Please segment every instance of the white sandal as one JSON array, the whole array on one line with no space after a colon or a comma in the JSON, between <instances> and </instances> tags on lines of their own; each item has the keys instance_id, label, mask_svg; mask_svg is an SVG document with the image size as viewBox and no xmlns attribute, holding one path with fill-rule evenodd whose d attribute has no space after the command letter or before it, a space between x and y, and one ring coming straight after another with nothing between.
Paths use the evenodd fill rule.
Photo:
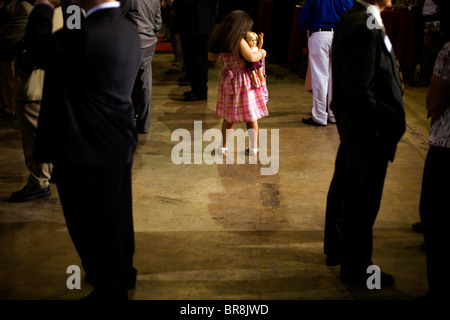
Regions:
<instances>
[{"instance_id":1,"label":"white sandal","mask_svg":"<svg viewBox=\"0 0 450 320\"><path fill-rule=\"evenodd\" d=\"M256 156L258 152L258 148L249 148L248 147L247 152L250 156Z\"/></svg>"},{"instance_id":2,"label":"white sandal","mask_svg":"<svg viewBox=\"0 0 450 320\"><path fill-rule=\"evenodd\" d=\"M224 155L226 155L226 153L228 149L229 148L220 147L217 149L217 153Z\"/></svg>"}]
</instances>

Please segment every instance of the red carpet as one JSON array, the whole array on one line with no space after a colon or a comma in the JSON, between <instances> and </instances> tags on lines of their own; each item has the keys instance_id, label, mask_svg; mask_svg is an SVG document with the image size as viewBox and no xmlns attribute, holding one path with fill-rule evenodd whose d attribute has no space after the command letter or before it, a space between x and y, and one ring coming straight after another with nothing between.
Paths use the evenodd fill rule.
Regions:
<instances>
[{"instance_id":1,"label":"red carpet","mask_svg":"<svg viewBox=\"0 0 450 320\"><path fill-rule=\"evenodd\" d=\"M156 52L173 52L173 49L170 41L168 42L163 42L163 40L162 36L159 36L156 48Z\"/></svg>"}]
</instances>

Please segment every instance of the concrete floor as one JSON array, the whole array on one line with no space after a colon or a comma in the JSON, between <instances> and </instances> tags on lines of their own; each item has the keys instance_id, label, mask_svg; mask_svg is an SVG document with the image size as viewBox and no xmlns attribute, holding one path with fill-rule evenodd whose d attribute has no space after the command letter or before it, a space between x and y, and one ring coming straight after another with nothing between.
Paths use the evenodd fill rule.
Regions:
<instances>
[{"instance_id":1,"label":"concrete floor","mask_svg":"<svg viewBox=\"0 0 450 320\"><path fill-rule=\"evenodd\" d=\"M419 249L423 238L412 230L411 225L419 220L418 210L423 166L427 150L429 122L426 118L425 103L427 88L405 88L405 105L407 120L407 131L399 144L396 160L389 166L381 208L375 225L373 261L384 271L396 275L395 285L377 290L369 290L342 283L339 279L339 267L326 267L323 252L323 240L325 201L333 170L339 139L335 125L312 127L302 124L301 117L310 115L312 95L303 91L304 73L289 72L285 66L267 64L270 116L260 120L260 127L273 137L279 129L279 170L270 175L261 175L260 169L270 165L251 164L246 156L244 164L173 164L170 152L179 143L170 139L175 129L187 129L194 139L194 121L202 121L202 131L213 128L220 129L221 121L215 114L218 78L221 70L220 62L210 68L208 101L187 103L182 101L182 94L190 87L179 87L177 81L178 75L165 75L173 56L167 53L157 53L154 58L154 75L151 129L148 135L140 135L134 162L133 181L136 248L135 265L138 270L137 288L129 293L132 300L409 300L426 294L425 253ZM25 203L10 203L6 201L10 194L23 186L27 178L17 120L13 118L0 122L0 300L68 300L77 299L89 293L92 287L82 281L80 290L66 288L67 268L80 262L67 231L55 184L52 197ZM204 141L203 149L211 142ZM272 148L274 164L276 152Z\"/></svg>"}]
</instances>

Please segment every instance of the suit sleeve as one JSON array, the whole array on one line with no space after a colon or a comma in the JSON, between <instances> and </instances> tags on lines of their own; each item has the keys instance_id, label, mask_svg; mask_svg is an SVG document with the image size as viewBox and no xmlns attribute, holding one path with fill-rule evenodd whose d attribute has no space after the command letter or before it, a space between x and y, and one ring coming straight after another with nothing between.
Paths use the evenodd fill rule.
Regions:
<instances>
[{"instance_id":1,"label":"suit sleeve","mask_svg":"<svg viewBox=\"0 0 450 320\"><path fill-rule=\"evenodd\" d=\"M122 14L125 16L129 11L131 7L131 1L129 0L121 0L120 2Z\"/></svg>"},{"instance_id":2,"label":"suit sleeve","mask_svg":"<svg viewBox=\"0 0 450 320\"><path fill-rule=\"evenodd\" d=\"M375 75L376 40L374 32L364 27L356 29L352 37L348 37L351 41L342 44L341 52L342 52L339 69L346 72L345 76L341 77L342 83L338 86L343 90L342 94L346 101L352 101L352 108L359 108L364 105L365 110L362 112L373 115L376 108L374 75Z\"/></svg>"},{"instance_id":3,"label":"suit sleeve","mask_svg":"<svg viewBox=\"0 0 450 320\"><path fill-rule=\"evenodd\" d=\"M159 5L155 16L155 31L154 29L155 35L159 35L158 34L162 27L163 21L162 22L161 8Z\"/></svg>"},{"instance_id":4,"label":"suit sleeve","mask_svg":"<svg viewBox=\"0 0 450 320\"><path fill-rule=\"evenodd\" d=\"M33 64L41 68L45 69L50 60L53 40L52 38L53 8L44 4L40 4L35 6L30 15L25 35L25 41Z\"/></svg>"}]
</instances>

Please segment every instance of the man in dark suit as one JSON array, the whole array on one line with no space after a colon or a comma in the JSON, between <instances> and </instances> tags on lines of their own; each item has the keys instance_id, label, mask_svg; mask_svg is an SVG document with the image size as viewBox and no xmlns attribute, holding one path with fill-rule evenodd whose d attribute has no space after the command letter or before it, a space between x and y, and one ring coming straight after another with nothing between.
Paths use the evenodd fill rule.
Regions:
<instances>
[{"instance_id":1,"label":"man in dark suit","mask_svg":"<svg viewBox=\"0 0 450 320\"><path fill-rule=\"evenodd\" d=\"M122 15L119 2L112 0L73 0L72 4L80 6L87 13L80 29L69 30L65 28L51 35L53 8L47 0L36 0L36 4L30 16L25 36L33 62L46 70L42 102L35 147L35 160L52 162L55 166L56 182L67 226L86 273L86 279L96 287L88 298L128 299L127 289L135 287L137 270L133 267L134 243L134 232L132 214L131 173L132 161L137 139L132 106L130 102L133 85L138 71L141 58L139 37L135 28Z\"/></svg>"},{"instance_id":2,"label":"man in dark suit","mask_svg":"<svg viewBox=\"0 0 450 320\"><path fill-rule=\"evenodd\" d=\"M341 279L360 284L365 286L368 278L367 268L372 264L372 228L379 210L384 182L389 161L393 161L397 145L405 130L405 120L401 84L395 56L390 42L384 31L380 13L385 8L391 6L391 0L358 0L351 9L342 16L335 31L332 52L333 98L331 107L335 114L341 142L337 154L334 174L328 194L326 214L324 251L327 256L327 265L341 265ZM381 285L394 282L393 275L381 272Z\"/></svg>"},{"instance_id":3,"label":"man in dark suit","mask_svg":"<svg viewBox=\"0 0 450 320\"><path fill-rule=\"evenodd\" d=\"M137 27L141 42L141 53L142 57L141 64L134 87L132 97L132 101L136 116L136 126L138 133L148 133L150 123L150 119L152 95L152 61L156 47L158 38L158 34L162 26L161 7L160 0L120 0L123 15Z\"/></svg>"},{"instance_id":4,"label":"man in dark suit","mask_svg":"<svg viewBox=\"0 0 450 320\"><path fill-rule=\"evenodd\" d=\"M191 87L191 91L185 92L184 101L191 101L206 100L208 88L207 86L208 78L208 41L212 31L213 22L217 7L217 0L174 0L174 6L176 18L175 22L177 30L179 31L181 43L186 70L186 75Z\"/></svg>"}]
</instances>

